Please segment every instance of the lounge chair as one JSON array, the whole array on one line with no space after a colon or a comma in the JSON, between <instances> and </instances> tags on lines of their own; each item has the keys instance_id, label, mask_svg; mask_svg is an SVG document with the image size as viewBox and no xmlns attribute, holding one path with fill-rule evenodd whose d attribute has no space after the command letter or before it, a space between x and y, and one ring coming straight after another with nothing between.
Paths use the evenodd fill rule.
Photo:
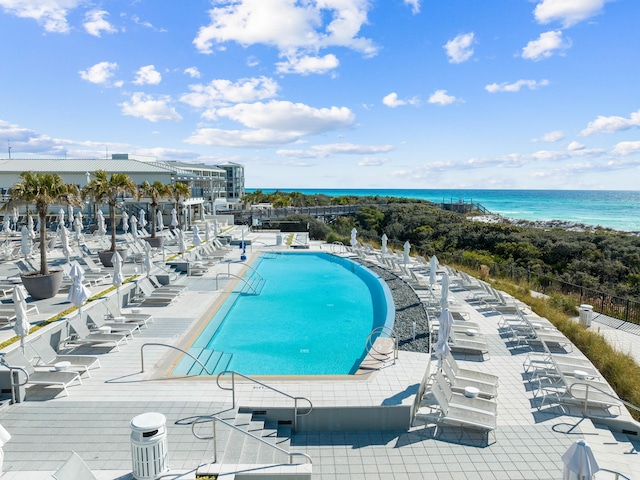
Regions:
<instances>
[{"instance_id":1,"label":"lounge chair","mask_svg":"<svg viewBox=\"0 0 640 480\"><path fill-rule=\"evenodd\" d=\"M561 372L557 372L557 376L553 377L550 383L539 382L538 390L535 396L542 395L542 400L538 407L540 411L548 401L558 404L563 411L565 411L564 405L577 405L583 408L583 413L589 408L594 408L607 411L611 408L616 408L619 415L622 411L622 404L607 383L595 380L581 379L566 376Z\"/></svg>"},{"instance_id":2,"label":"lounge chair","mask_svg":"<svg viewBox=\"0 0 640 480\"><path fill-rule=\"evenodd\" d=\"M498 396L497 385L493 384L456 376L449 364L445 360L442 363L442 369L450 383L451 389L455 392L462 393L466 393L468 387L476 388L480 397L489 399Z\"/></svg>"},{"instance_id":3,"label":"lounge chair","mask_svg":"<svg viewBox=\"0 0 640 480\"><path fill-rule=\"evenodd\" d=\"M156 292L152 285L145 279L140 279L136 282L138 288L142 293L143 297L139 305L166 306L173 302L173 301L179 294L168 292Z\"/></svg>"},{"instance_id":4,"label":"lounge chair","mask_svg":"<svg viewBox=\"0 0 640 480\"><path fill-rule=\"evenodd\" d=\"M140 328L138 324L127 323L123 320L122 322L114 320L108 321L103 315L92 308L91 308L86 311L87 321L94 325L96 329L90 329L90 332L95 333L99 332L101 327L108 327L110 333L123 334L133 337L134 332L140 332Z\"/></svg>"},{"instance_id":5,"label":"lounge chair","mask_svg":"<svg viewBox=\"0 0 640 480\"><path fill-rule=\"evenodd\" d=\"M27 373L28 377L26 383L28 384L48 386L55 386L63 389L66 395L68 396L67 386L75 382L82 384L79 372L57 371L37 371L33 365L28 360L19 348L6 354L2 357L5 364L10 368L21 367Z\"/></svg>"},{"instance_id":6,"label":"lounge chair","mask_svg":"<svg viewBox=\"0 0 640 480\"><path fill-rule=\"evenodd\" d=\"M448 356L444 360L449 366L456 376L458 378L462 379L467 378L472 380L495 385L497 388L499 380L499 377L490 373L460 367L457 362L452 356Z\"/></svg>"},{"instance_id":7,"label":"lounge chair","mask_svg":"<svg viewBox=\"0 0 640 480\"><path fill-rule=\"evenodd\" d=\"M183 292L188 289L186 285L176 284L162 284L155 275L150 275L147 277L152 286L156 289L153 291L167 291L179 293Z\"/></svg>"},{"instance_id":8,"label":"lounge chair","mask_svg":"<svg viewBox=\"0 0 640 480\"><path fill-rule=\"evenodd\" d=\"M101 333L91 332L86 324L83 320L76 316L67 320L69 326L75 333L70 335L69 338L65 339L65 345L72 346L89 345L93 346L110 344L118 351L121 343L127 343L127 335L112 333Z\"/></svg>"},{"instance_id":9,"label":"lounge chair","mask_svg":"<svg viewBox=\"0 0 640 480\"><path fill-rule=\"evenodd\" d=\"M461 407L451 404L442 390L436 387L432 389L432 395L436 405L421 405L416 414L416 419L425 422L425 425L431 422L436 425L436 436L440 435L442 426L454 426L461 428L461 438L464 433L465 429L479 430L485 434L487 442L489 442L489 433L497 429L497 422L496 415L489 412L466 408Z\"/></svg>"},{"instance_id":10,"label":"lounge chair","mask_svg":"<svg viewBox=\"0 0 640 480\"><path fill-rule=\"evenodd\" d=\"M110 305L109 302L102 301L104 302L98 302L90 308L96 313L94 314L102 316L105 320L120 323L124 322L125 325L136 325L139 327L147 327L149 323L153 323L153 316L145 313L123 313L115 306Z\"/></svg>"},{"instance_id":11,"label":"lounge chair","mask_svg":"<svg viewBox=\"0 0 640 480\"><path fill-rule=\"evenodd\" d=\"M432 389L440 389L447 399L449 404L456 407L475 410L490 414L497 415L497 404L495 400L477 397L469 397L462 393L454 392L449 383L444 377L442 371L439 371L435 374Z\"/></svg>"},{"instance_id":12,"label":"lounge chair","mask_svg":"<svg viewBox=\"0 0 640 480\"><path fill-rule=\"evenodd\" d=\"M37 367L53 367L60 362L69 362L71 370L76 371L81 375L86 373L89 378L91 376L89 370L93 368L100 368L100 362L97 356L83 355L78 355L58 354L43 336L37 336L26 344L27 348L31 348L34 353L33 360L37 361L33 364Z\"/></svg>"}]
</instances>

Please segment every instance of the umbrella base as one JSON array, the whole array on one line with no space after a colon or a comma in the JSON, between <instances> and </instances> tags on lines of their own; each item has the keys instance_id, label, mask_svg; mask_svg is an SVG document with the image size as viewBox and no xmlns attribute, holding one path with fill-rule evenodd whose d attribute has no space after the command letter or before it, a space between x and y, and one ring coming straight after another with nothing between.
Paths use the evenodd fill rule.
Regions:
<instances>
[{"instance_id":1,"label":"umbrella base","mask_svg":"<svg viewBox=\"0 0 640 480\"><path fill-rule=\"evenodd\" d=\"M36 300L54 297L60 289L62 283L64 271L60 270L52 271L47 275L42 275L38 272L27 273L21 276L22 283L31 297Z\"/></svg>"},{"instance_id":2,"label":"umbrella base","mask_svg":"<svg viewBox=\"0 0 640 480\"><path fill-rule=\"evenodd\" d=\"M154 237L145 237L142 239L149 243L149 245L153 248L162 248L163 244L163 237L161 236L158 236Z\"/></svg>"},{"instance_id":3,"label":"umbrella base","mask_svg":"<svg viewBox=\"0 0 640 480\"><path fill-rule=\"evenodd\" d=\"M113 267L113 263L112 263L111 259L114 253L114 252L108 250L104 251L99 251L98 254L100 260L103 266L108 267ZM128 249L116 249L122 258L123 262L126 261L128 254Z\"/></svg>"}]
</instances>

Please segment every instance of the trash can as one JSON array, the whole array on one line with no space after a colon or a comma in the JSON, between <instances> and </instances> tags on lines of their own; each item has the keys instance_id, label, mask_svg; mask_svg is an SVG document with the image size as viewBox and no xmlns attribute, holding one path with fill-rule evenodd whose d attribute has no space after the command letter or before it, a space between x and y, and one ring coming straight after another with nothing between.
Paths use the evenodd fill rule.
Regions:
<instances>
[{"instance_id":1,"label":"trash can","mask_svg":"<svg viewBox=\"0 0 640 480\"><path fill-rule=\"evenodd\" d=\"M278 233L277 235L276 233L276 246L281 246L283 241L282 234Z\"/></svg>"},{"instance_id":2,"label":"trash can","mask_svg":"<svg viewBox=\"0 0 640 480\"><path fill-rule=\"evenodd\" d=\"M591 325L593 310L593 306L586 304L581 304L579 308L579 319L581 324L589 328Z\"/></svg>"},{"instance_id":3,"label":"trash can","mask_svg":"<svg viewBox=\"0 0 640 480\"><path fill-rule=\"evenodd\" d=\"M156 412L149 412L137 416L131 420L130 424L131 428L131 439L132 469L133 477L138 480L154 480L159 478L168 471L168 457L166 427L166 419L164 415Z\"/></svg>"}]
</instances>

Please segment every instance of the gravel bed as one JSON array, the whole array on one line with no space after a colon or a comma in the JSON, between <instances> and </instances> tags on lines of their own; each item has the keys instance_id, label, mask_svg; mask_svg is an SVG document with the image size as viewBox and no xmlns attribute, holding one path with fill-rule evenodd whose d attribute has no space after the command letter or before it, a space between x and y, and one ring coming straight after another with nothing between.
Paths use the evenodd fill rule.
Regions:
<instances>
[{"instance_id":1,"label":"gravel bed","mask_svg":"<svg viewBox=\"0 0 640 480\"><path fill-rule=\"evenodd\" d=\"M387 283L394 301L396 313L395 322L393 329L398 338L400 350L427 353L429 349L429 328L428 317L420 301L413 288L395 274L370 262L359 261L365 266L380 276ZM416 326L415 333L415 341L413 335L413 329L414 321Z\"/></svg>"}]
</instances>

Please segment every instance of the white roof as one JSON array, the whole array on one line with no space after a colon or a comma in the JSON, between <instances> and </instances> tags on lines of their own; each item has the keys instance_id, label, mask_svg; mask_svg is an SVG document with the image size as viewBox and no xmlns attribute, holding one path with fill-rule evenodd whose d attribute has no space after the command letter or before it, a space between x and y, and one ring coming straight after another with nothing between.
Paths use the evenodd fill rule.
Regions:
<instances>
[{"instance_id":1,"label":"white roof","mask_svg":"<svg viewBox=\"0 0 640 480\"><path fill-rule=\"evenodd\" d=\"M108 172L114 172L131 174L132 173L165 173L170 174L177 171L187 174L176 167L171 167L164 162L146 162L129 159L93 159L0 159L0 172L13 173L19 173L27 171L54 173L80 173L91 172L102 169Z\"/></svg>"}]
</instances>

